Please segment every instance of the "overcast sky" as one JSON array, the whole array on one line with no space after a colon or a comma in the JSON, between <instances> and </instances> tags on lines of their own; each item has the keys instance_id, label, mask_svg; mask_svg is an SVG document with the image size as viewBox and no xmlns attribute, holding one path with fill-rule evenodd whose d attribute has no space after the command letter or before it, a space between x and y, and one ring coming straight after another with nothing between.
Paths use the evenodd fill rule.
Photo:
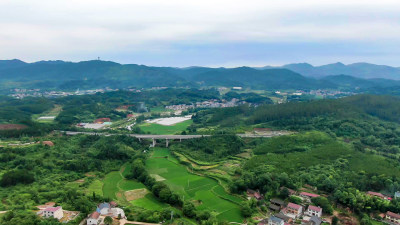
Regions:
<instances>
[{"instance_id":1,"label":"overcast sky","mask_svg":"<svg viewBox=\"0 0 400 225\"><path fill-rule=\"evenodd\" d=\"M344 63L363 62L400 66L400 0L394 0L162 0L0 0L0 59L10 59L17 58L29 62L41 60L57 60L76 61L89 60L97 58L119 62L163 66L250 66L279 65L296 62L307 62L318 65L340 61Z\"/></svg>"}]
</instances>

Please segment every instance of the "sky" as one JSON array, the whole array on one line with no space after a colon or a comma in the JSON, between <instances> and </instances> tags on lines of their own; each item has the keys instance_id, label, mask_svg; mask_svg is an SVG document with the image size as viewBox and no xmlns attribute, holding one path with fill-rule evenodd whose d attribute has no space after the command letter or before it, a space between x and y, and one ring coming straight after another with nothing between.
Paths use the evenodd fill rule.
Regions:
<instances>
[{"instance_id":1,"label":"sky","mask_svg":"<svg viewBox=\"0 0 400 225\"><path fill-rule=\"evenodd\" d=\"M0 0L0 59L19 59L29 62L44 60L82 61L96 59L115 61L121 63L143 64L153 66L203 66L220 67L280 65L290 63L306 62L316 65L339 62L347 63L366 62L395 66L400 66L400 1L396 0L231 0L60 0Z\"/></svg>"}]
</instances>

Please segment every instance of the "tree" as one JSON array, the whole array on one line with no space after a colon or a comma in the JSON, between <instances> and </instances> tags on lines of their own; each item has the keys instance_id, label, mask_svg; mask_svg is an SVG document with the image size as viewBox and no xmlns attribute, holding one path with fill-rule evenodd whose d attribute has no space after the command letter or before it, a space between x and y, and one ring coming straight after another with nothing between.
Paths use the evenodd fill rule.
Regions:
<instances>
[{"instance_id":1,"label":"tree","mask_svg":"<svg viewBox=\"0 0 400 225\"><path fill-rule=\"evenodd\" d=\"M327 198L321 196L321 197L312 198L312 202L318 206L319 206L324 209L323 210L323 211L328 214L332 214L333 213L333 209Z\"/></svg>"},{"instance_id":2,"label":"tree","mask_svg":"<svg viewBox=\"0 0 400 225\"><path fill-rule=\"evenodd\" d=\"M245 203L241 208L241 212L244 217L246 218L251 216L252 214L252 209L248 203Z\"/></svg>"},{"instance_id":3,"label":"tree","mask_svg":"<svg viewBox=\"0 0 400 225\"><path fill-rule=\"evenodd\" d=\"M196 215L195 207L194 206L191 202L185 202L182 209L184 215L190 218L194 218Z\"/></svg>"},{"instance_id":4,"label":"tree","mask_svg":"<svg viewBox=\"0 0 400 225\"><path fill-rule=\"evenodd\" d=\"M113 223L113 219L109 216L106 216L104 220L104 223L108 225L109 225Z\"/></svg>"},{"instance_id":5,"label":"tree","mask_svg":"<svg viewBox=\"0 0 400 225\"><path fill-rule=\"evenodd\" d=\"M332 219L332 225L337 225L339 221L338 217L334 216Z\"/></svg>"}]
</instances>

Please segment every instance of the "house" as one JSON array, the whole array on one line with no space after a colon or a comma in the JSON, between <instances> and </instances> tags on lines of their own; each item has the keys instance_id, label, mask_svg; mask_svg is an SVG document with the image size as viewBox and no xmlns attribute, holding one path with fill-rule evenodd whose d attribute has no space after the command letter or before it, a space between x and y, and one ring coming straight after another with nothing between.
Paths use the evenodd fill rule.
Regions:
<instances>
[{"instance_id":1,"label":"house","mask_svg":"<svg viewBox=\"0 0 400 225\"><path fill-rule=\"evenodd\" d=\"M101 219L99 219L100 215L100 213L99 213L96 211L91 214L90 215L87 220L87 225L98 225L101 221Z\"/></svg>"},{"instance_id":2,"label":"house","mask_svg":"<svg viewBox=\"0 0 400 225\"><path fill-rule=\"evenodd\" d=\"M275 199L271 199L270 202L269 208L272 210L276 211L280 211L283 207L284 209L285 204L284 206L284 201L283 201L279 199L273 198Z\"/></svg>"},{"instance_id":3,"label":"house","mask_svg":"<svg viewBox=\"0 0 400 225\"><path fill-rule=\"evenodd\" d=\"M120 209L122 208L118 208L112 207L114 208L111 208L110 212L112 215L112 217L119 218L126 218L124 211L125 210Z\"/></svg>"},{"instance_id":4,"label":"house","mask_svg":"<svg viewBox=\"0 0 400 225\"><path fill-rule=\"evenodd\" d=\"M57 206L59 207L49 207L43 210L43 216L47 218L49 217L53 217L57 219L59 219L63 218L64 214L63 216L63 211L61 206Z\"/></svg>"},{"instance_id":5,"label":"house","mask_svg":"<svg viewBox=\"0 0 400 225\"><path fill-rule=\"evenodd\" d=\"M306 192L302 192L298 195L308 202L311 202L311 198L320 197L320 195Z\"/></svg>"},{"instance_id":6,"label":"house","mask_svg":"<svg viewBox=\"0 0 400 225\"><path fill-rule=\"evenodd\" d=\"M369 196L373 197L377 197L381 199L388 200L390 199L386 196L380 193L376 192L368 191L366 194Z\"/></svg>"},{"instance_id":7,"label":"house","mask_svg":"<svg viewBox=\"0 0 400 225\"><path fill-rule=\"evenodd\" d=\"M96 210L99 214L104 215L108 215L110 213L111 207L109 203L104 202L104 203L99 204Z\"/></svg>"},{"instance_id":8,"label":"house","mask_svg":"<svg viewBox=\"0 0 400 225\"><path fill-rule=\"evenodd\" d=\"M262 200L263 198L263 196L258 192L260 191L256 191L249 189L248 188L247 193L248 197L251 198L253 197L258 200Z\"/></svg>"},{"instance_id":9,"label":"house","mask_svg":"<svg viewBox=\"0 0 400 225\"><path fill-rule=\"evenodd\" d=\"M268 225L284 225L284 221L281 219L274 216L271 216L268 221Z\"/></svg>"},{"instance_id":10,"label":"house","mask_svg":"<svg viewBox=\"0 0 400 225\"><path fill-rule=\"evenodd\" d=\"M281 219L286 223L284 224L289 223L290 223L294 220L290 217L285 215L281 212L280 213L273 215L276 217Z\"/></svg>"},{"instance_id":11,"label":"house","mask_svg":"<svg viewBox=\"0 0 400 225\"><path fill-rule=\"evenodd\" d=\"M316 206L310 205L309 204L307 211L305 213L306 215L313 216L321 217L322 215L322 208Z\"/></svg>"},{"instance_id":12,"label":"house","mask_svg":"<svg viewBox=\"0 0 400 225\"><path fill-rule=\"evenodd\" d=\"M385 216L385 221L390 223L393 224L400 224L400 215L392 212L388 211Z\"/></svg>"},{"instance_id":13,"label":"house","mask_svg":"<svg viewBox=\"0 0 400 225\"><path fill-rule=\"evenodd\" d=\"M284 210L281 210L285 213L284 214L295 219L295 218L300 217L303 211L303 207L300 205L295 204L290 202Z\"/></svg>"},{"instance_id":14,"label":"house","mask_svg":"<svg viewBox=\"0 0 400 225\"><path fill-rule=\"evenodd\" d=\"M303 219L302 223L300 224L305 225L320 225L322 222L321 218L314 216L310 217L306 218L308 219Z\"/></svg>"}]
</instances>

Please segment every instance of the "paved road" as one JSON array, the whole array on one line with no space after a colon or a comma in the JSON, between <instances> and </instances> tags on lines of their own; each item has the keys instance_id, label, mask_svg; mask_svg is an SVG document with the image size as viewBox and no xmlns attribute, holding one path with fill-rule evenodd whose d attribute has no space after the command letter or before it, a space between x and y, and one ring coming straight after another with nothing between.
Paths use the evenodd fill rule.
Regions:
<instances>
[{"instance_id":1,"label":"paved road","mask_svg":"<svg viewBox=\"0 0 400 225\"><path fill-rule=\"evenodd\" d=\"M173 139L178 140L199 138L203 137L212 136L210 135L161 135L141 134L125 134L127 135L141 139ZM287 132L281 131L277 131L269 134L257 135L259 134L236 134L239 136L245 138L268 138L276 136L286 135L290 133ZM65 132L67 136L68 135L77 135L81 134L92 135L101 135L105 136L120 135L126 135L124 134L113 134L105 133L87 132L83 132L63 131L58 131L61 132Z\"/></svg>"}]
</instances>

